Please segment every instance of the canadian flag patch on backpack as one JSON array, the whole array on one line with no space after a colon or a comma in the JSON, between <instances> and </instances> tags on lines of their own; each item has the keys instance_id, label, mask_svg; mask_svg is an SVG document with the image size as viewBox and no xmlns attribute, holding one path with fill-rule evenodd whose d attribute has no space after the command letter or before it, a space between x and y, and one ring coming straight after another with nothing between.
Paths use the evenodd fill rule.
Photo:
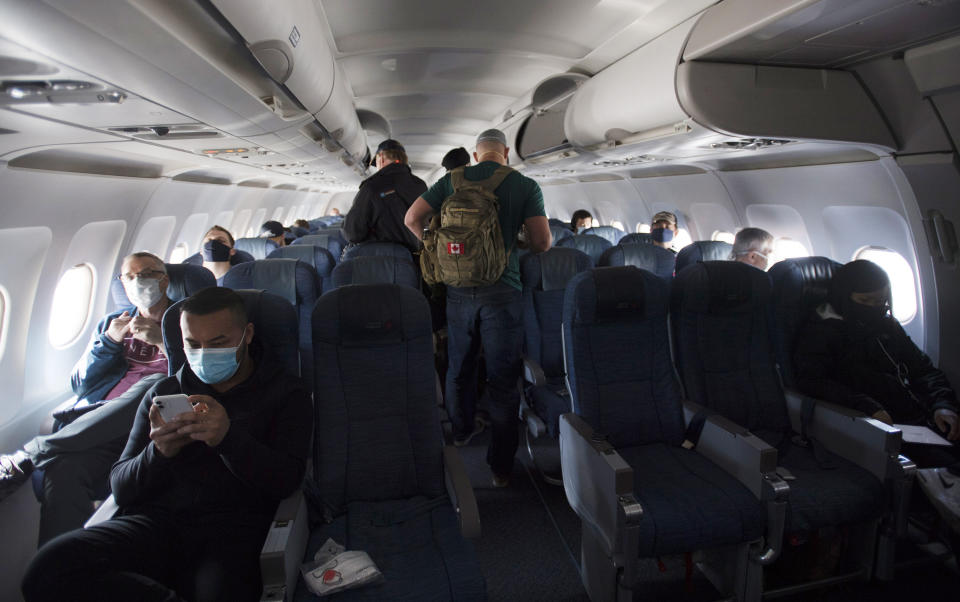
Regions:
<instances>
[{"instance_id":1,"label":"canadian flag patch on backpack","mask_svg":"<svg viewBox=\"0 0 960 602\"><path fill-rule=\"evenodd\" d=\"M447 253L450 255L463 255L464 253L463 243L455 242L447 242Z\"/></svg>"}]
</instances>

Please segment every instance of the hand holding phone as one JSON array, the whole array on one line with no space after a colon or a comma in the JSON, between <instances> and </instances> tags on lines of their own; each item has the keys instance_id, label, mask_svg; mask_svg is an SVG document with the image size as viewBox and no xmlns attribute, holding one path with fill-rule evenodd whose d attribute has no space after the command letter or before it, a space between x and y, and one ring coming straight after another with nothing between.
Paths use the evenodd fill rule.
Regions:
<instances>
[{"instance_id":1,"label":"hand holding phone","mask_svg":"<svg viewBox=\"0 0 960 602\"><path fill-rule=\"evenodd\" d=\"M153 403L157 408L162 419L166 422L171 422L180 414L195 411L187 395L181 394L174 394L172 395L164 395L158 396L153 399Z\"/></svg>"}]
</instances>

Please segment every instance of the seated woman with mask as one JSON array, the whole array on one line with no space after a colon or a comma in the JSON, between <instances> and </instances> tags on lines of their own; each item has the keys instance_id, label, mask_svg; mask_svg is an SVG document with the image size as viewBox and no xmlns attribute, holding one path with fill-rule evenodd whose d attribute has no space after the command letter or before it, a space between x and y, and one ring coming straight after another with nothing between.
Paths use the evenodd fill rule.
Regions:
<instances>
[{"instance_id":1,"label":"seated woman with mask","mask_svg":"<svg viewBox=\"0 0 960 602\"><path fill-rule=\"evenodd\" d=\"M583 209L579 209L574 212L571 218L570 227L575 234L580 234L585 230L592 227L593 218L589 211Z\"/></svg>"},{"instance_id":2,"label":"seated woman with mask","mask_svg":"<svg viewBox=\"0 0 960 602\"><path fill-rule=\"evenodd\" d=\"M234 265L248 261L252 261L252 257L243 252L239 252L234 248L234 238L228 230L218 225L214 225L205 233L201 243L201 251L185 259L182 263L196 265L201 265L211 271L219 282L229 269Z\"/></svg>"}]
</instances>

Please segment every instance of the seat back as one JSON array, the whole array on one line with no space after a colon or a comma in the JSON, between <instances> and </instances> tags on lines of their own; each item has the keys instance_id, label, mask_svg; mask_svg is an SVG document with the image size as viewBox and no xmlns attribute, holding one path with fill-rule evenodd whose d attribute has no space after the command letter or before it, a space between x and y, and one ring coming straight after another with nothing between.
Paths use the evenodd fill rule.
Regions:
<instances>
[{"instance_id":1,"label":"seat back","mask_svg":"<svg viewBox=\"0 0 960 602\"><path fill-rule=\"evenodd\" d=\"M629 233L622 238L618 244L631 244L635 243L640 244L654 244L654 242L651 234L647 233Z\"/></svg>"},{"instance_id":2,"label":"seat back","mask_svg":"<svg viewBox=\"0 0 960 602\"><path fill-rule=\"evenodd\" d=\"M674 265L675 255L670 251L658 246L639 243L628 243L611 247L603 253L598 263L599 266L608 267L632 266L649 271L663 278L672 278L674 271Z\"/></svg>"},{"instance_id":3,"label":"seat back","mask_svg":"<svg viewBox=\"0 0 960 602\"><path fill-rule=\"evenodd\" d=\"M169 282L166 295L173 301L178 301L208 287L217 286L216 279L210 271L200 266L185 264L164 264L166 269ZM110 295L114 310L133 305L127 296L122 283L118 278L113 278L110 285Z\"/></svg>"},{"instance_id":4,"label":"seat back","mask_svg":"<svg viewBox=\"0 0 960 602\"><path fill-rule=\"evenodd\" d=\"M270 253L267 258L272 259L281 258L296 259L312 267L316 270L321 286L321 293L333 288L331 275L336 262L332 255L325 248L306 245L292 245L279 248Z\"/></svg>"},{"instance_id":5,"label":"seat back","mask_svg":"<svg viewBox=\"0 0 960 602\"><path fill-rule=\"evenodd\" d=\"M675 278L671 303L675 361L688 398L767 438L768 442L775 445L788 428L786 404L776 375L770 329L771 291L770 281L764 272L741 262L727 261L709 261L689 266Z\"/></svg>"},{"instance_id":6,"label":"seat back","mask_svg":"<svg viewBox=\"0 0 960 602\"><path fill-rule=\"evenodd\" d=\"M313 309L312 330L315 365L314 391L315 395L315 477L324 506L337 515L349 501L395 500L417 496L436 497L444 494L441 454L442 443L435 378L430 311L426 299L419 291L390 283L338 288L321 297Z\"/></svg>"},{"instance_id":7,"label":"seat back","mask_svg":"<svg viewBox=\"0 0 960 602\"><path fill-rule=\"evenodd\" d=\"M658 442L678 444L683 440L684 426L679 391L671 363L668 338L667 315L669 303L669 284L660 277L632 266L598 268L575 275L566 288L562 318L563 350L573 411L584 418L598 432L603 433L614 446L634 446Z\"/></svg>"},{"instance_id":8,"label":"seat back","mask_svg":"<svg viewBox=\"0 0 960 602\"><path fill-rule=\"evenodd\" d=\"M304 245L321 247L327 250L334 258L335 262L339 262L343 249L345 243L338 237L328 234L313 234L299 238L292 242L292 246Z\"/></svg>"},{"instance_id":9,"label":"seat back","mask_svg":"<svg viewBox=\"0 0 960 602\"><path fill-rule=\"evenodd\" d=\"M246 306L248 319L254 326L254 337L267 349L274 360L282 364L288 373L295 375L300 374L300 367L298 347L298 328L296 311L287 301L280 297L263 291L247 290L236 290L237 294L242 297ZM185 361L180 323L180 309L183 303L181 299L165 312L161 324L169 369L171 375L178 371Z\"/></svg>"},{"instance_id":10,"label":"seat back","mask_svg":"<svg viewBox=\"0 0 960 602\"><path fill-rule=\"evenodd\" d=\"M548 225L551 227L557 226L558 227L565 227L569 230L569 222L562 220L558 218L548 218Z\"/></svg>"},{"instance_id":11,"label":"seat back","mask_svg":"<svg viewBox=\"0 0 960 602\"><path fill-rule=\"evenodd\" d=\"M792 357L798 333L811 313L822 303L826 301L832 276L842 264L825 257L814 256L783 260L773 265L768 272L773 288L774 339L777 360L785 386L793 387L795 382Z\"/></svg>"},{"instance_id":12,"label":"seat back","mask_svg":"<svg viewBox=\"0 0 960 602\"><path fill-rule=\"evenodd\" d=\"M696 241L686 246L677 253L675 270L678 274L680 270L690 265L705 261L724 261L729 259L732 248L731 244L721 241Z\"/></svg>"},{"instance_id":13,"label":"seat back","mask_svg":"<svg viewBox=\"0 0 960 602\"><path fill-rule=\"evenodd\" d=\"M608 226L599 226L586 229L582 234L589 234L599 236L606 239L614 245L618 244L627 233L617 227L606 225Z\"/></svg>"},{"instance_id":14,"label":"seat back","mask_svg":"<svg viewBox=\"0 0 960 602\"><path fill-rule=\"evenodd\" d=\"M352 259L363 256L389 256L413 262L413 257L409 249L405 245L391 242L371 241L347 247L343 252L342 261Z\"/></svg>"},{"instance_id":15,"label":"seat back","mask_svg":"<svg viewBox=\"0 0 960 602\"><path fill-rule=\"evenodd\" d=\"M566 224L557 225L552 223L549 225L552 237L552 246L557 246L560 241L573 236L574 234Z\"/></svg>"},{"instance_id":16,"label":"seat back","mask_svg":"<svg viewBox=\"0 0 960 602\"><path fill-rule=\"evenodd\" d=\"M566 248L574 248L586 254L591 259L592 265L596 265L604 251L613 246L611 242L604 238L594 235L581 234L571 236L560 241L556 246Z\"/></svg>"},{"instance_id":17,"label":"seat back","mask_svg":"<svg viewBox=\"0 0 960 602\"><path fill-rule=\"evenodd\" d=\"M556 247L542 253L525 255L519 263L523 290L525 347L527 355L536 361L543 369L546 377L562 377L564 373L562 348L561 325L564 291L569 281L577 274L591 268L590 258L576 249Z\"/></svg>"},{"instance_id":18,"label":"seat back","mask_svg":"<svg viewBox=\"0 0 960 602\"><path fill-rule=\"evenodd\" d=\"M345 260L334 268L332 276L332 288L338 288L346 285L359 284L380 284L385 283L396 284L419 290L419 279L416 269L411 261L389 256L372 256L360 256L353 259Z\"/></svg>"},{"instance_id":19,"label":"seat back","mask_svg":"<svg viewBox=\"0 0 960 602\"><path fill-rule=\"evenodd\" d=\"M309 265L294 259L284 259L267 259L241 264L233 268L223 277L223 286L233 289L247 289L262 290L286 299L295 309L298 316L301 363L302 368L301 373L307 383L312 377L312 347L310 343L310 313L314 304L321 293L321 286L317 274Z\"/></svg>"},{"instance_id":20,"label":"seat back","mask_svg":"<svg viewBox=\"0 0 960 602\"><path fill-rule=\"evenodd\" d=\"M280 246L277 243L267 238L242 238L236 240L234 248L249 254L256 260L265 259L268 254Z\"/></svg>"},{"instance_id":21,"label":"seat back","mask_svg":"<svg viewBox=\"0 0 960 602\"><path fill-rule=\"evenodd\" d=\"M231 266L240 263L254 261L253 256L249 253L235 249L234 253L230 258L230 262ZM202 253L198 252L188 257L181 262L183 264L195 265L199 266L202 265L203 261Z\"/></svg>"}]
</instances>

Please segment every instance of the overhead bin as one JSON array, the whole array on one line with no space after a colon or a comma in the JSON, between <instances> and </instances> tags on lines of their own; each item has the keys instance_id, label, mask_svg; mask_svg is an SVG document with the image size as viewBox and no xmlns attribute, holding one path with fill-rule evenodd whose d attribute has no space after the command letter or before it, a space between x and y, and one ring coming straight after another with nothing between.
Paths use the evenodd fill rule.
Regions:
<instances>
[{"instance_id":1,"label":"overhead bin","mask_svg":"<svg viewBox=\"0 0 960 602\"><path fill-rule=\"evenodd\" d=\"M687 156L691 148L726 149L724 137L769 140L777 144L759 144L758 148L805 140L845 142L893 150L896 143L873 101L853 74L842 70L765 66L682 59L687 41L696 36L701 46L717 48L697 32L701 21L708 23L710 10L683 23L618 61L583 84L574 94L565 113L564 128L568 141L576 148L603 155L656 154L660 159Z\"/></svg>"},{"instance_id":2,"label":"overhead bin","mask_svg":"<svg viewBox=\"0 0 960 602\"><path fill-rule=\"evenodd\" d=\"M541 164L577 156L578 153L569 142L564 127L564 119L571 97L580 85L589 79L586 75L575 73L565 73L560 75L552 76L542 81L532 90L529 107L525 107L529 116L522 121L516 132L515 144L519 157L529 164Z\"/></svg>"},{"instance_id":3,"label":"overhead bin","mask_svg":"<svg viewBox=\"0 0 960 602\"><path fill-rule=\"evenodd\" d=\"M211 0L213 4L245 40L251 52L274 80L285 86L347 152L357 158L362 158L366 150L366 138L354 105L352 91L336 61L327 38L328 27L310 0L290 0L281 3L258 0Z\"/></svg>"}]
</instances>

